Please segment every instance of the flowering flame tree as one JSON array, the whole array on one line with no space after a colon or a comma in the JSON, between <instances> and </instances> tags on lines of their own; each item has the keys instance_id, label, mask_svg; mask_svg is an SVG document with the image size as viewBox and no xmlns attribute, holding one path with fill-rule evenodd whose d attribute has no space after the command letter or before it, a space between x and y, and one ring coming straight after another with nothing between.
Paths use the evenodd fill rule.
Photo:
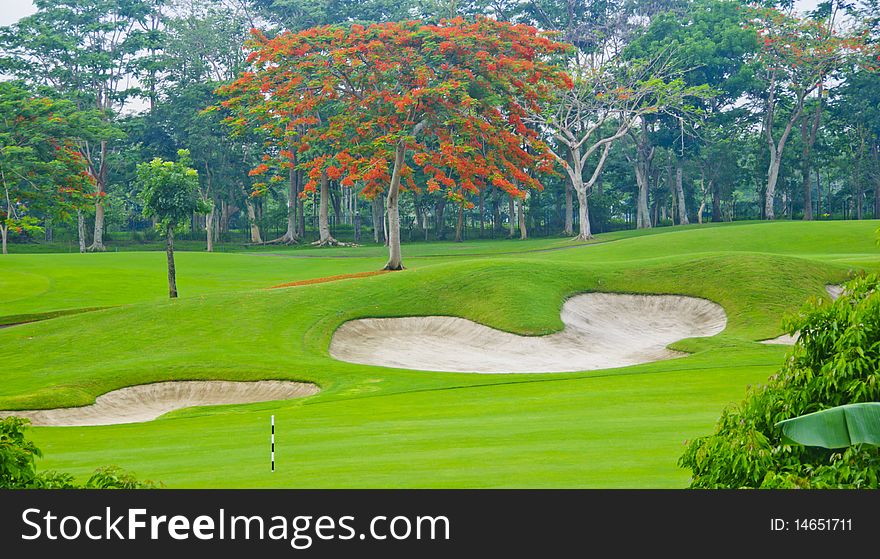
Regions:
<instances>
[{"instance_id":1,"label":"flowering flame tree","mask_svg":"<svg viewBox=\"0 0 880 559\"><path fill-rule=\"evenodd\" d=\"M529 189L543 188L530 170L550 171L553 159L536 131L523 122L555 88L572 86L566 74L550 60L567 47L540 34L536 28L481 18L469 22L457 17L434 24L412 21L369 25L323 26L269 38L255 30L249 59L254 68L220 91L228 97L221 104L231 112L226 121L236 130L259 128L267 137L265 161L251 173L271 177L254 187L257 193L295 166L307 172L304 196L314 192L328 180L339 180L343 187L361 186L364 197L386 196L389 232L389 259L384 269L402 270L398 200L402 189L420 190L413 177L417 168L428 178L424 186L430 191L445 190L449 199L467 205L466 196L491 185L519 198Z\"/></svg>"}]
</instances>

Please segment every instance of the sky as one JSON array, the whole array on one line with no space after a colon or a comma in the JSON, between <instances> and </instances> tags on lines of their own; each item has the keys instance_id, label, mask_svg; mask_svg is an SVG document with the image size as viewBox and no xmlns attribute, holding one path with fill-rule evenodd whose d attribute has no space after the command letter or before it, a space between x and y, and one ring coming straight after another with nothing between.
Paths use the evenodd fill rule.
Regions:
<instances>
[{"instance_id":1,"label":"sky","mask_svg":"<svg viewBox=\"0 0 880 559\"><path fill-rule=\"evenodd\" d=\"M23 17L30 15L36 11L31 0L0 0L0 26L6 26L16 22Z\"/></svg>"}]
</instances>

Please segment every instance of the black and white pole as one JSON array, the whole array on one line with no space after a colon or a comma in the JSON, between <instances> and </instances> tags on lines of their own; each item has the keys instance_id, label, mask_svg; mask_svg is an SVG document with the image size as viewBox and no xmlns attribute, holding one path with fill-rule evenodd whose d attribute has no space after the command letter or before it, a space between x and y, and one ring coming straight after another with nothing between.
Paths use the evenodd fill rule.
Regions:
<instances>
[{"instance_id":1,"label":"black and white pole","mask_svg":"<svg viewBox=\"0 0 880 559\"><path fill-rule=\"evenodd\" d=\"M271 417L271 471L274 472L275 470L275 423L274 414Z\"/></svg>"}]
</instances>

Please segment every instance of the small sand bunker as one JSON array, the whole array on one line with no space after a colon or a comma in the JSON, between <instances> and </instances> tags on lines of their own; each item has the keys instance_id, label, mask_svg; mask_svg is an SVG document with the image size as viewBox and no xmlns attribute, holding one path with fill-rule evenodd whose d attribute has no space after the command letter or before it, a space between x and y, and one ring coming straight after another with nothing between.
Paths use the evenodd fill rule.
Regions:
<instances>
[{"instance_id":1,"label":"small sand bunker","mask_svg":"<svg viewBox=\"0 0 880 559\"><path fill-rule=\"evenodd\" d=\"M799 334L795 333L794 335L785 333L775 338L760 341L762 342L759 343L777 345L794 345L799 338ZM832 301L838 299L843 292L843 285L826 285L825 289Z\"/></svg>"},{"instance_id":2,"label":"small sand bunker","mask_svg":"<svg viewBox=\"0 0 880 559\"><path fill-rule=\"evenodd\" d=\"M569 298L562 307L561 318L566 328L561 332L545 336L522 336L504 332L461 318L436 316L353 320L344 324L334 333L329 350L332 357L346 362L419 370L488 373L525 373L582 371L625 366L678 357L685 354L667 349L668 344L685 338L713 336L726 327L726 316L722 307L709 301L692 297L598 293L588 293Z\"/></svg>"},{"instance_id":3,"label":"small sand bunker","mask_svg":"<svg viewBox=\"0 0 880 559\"><path fill-rule=\"evenodd\" d=\"M241 404L298 398L312 395L320 391L316 385L309 383L278 381L237 382L229 381L182 381L178 382L163 382L134 386L112 391L97 397L95 404L79 407L21 411L0 411L0 417L11 415L29 418L34 425L51 426L88 426L143 422L152 420L171 411L190 407L229 404Z\"/></svg>"}]
</instances>

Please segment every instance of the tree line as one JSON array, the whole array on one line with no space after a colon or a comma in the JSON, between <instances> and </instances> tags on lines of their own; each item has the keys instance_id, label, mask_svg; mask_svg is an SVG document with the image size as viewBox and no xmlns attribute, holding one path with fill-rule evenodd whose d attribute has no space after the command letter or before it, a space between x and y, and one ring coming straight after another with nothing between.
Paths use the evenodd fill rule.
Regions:
<instances>
[{"instance_id":1,"label":"tree line","mask_svg":"<svg viewBox=\"0 0 880 559\"><path fill-rule=\"evenodd\" d=\"M0 229L5 253L8 241L77 239L80 250L106 250L108 238L152 240L156 217L148 218L137 165L188 150L204 212L183 221L178 238L206 239L210 251L219 240L250 244L372 242L396 245L401 241L563 235L587 239L596 231L747 219L880 219L880 92L877 0L825 2L801 15L788 2L752 5L732 0L479 0L460 2L422 0L314 3L297 0L36 0L37 13L0 30L0 71L11 80L0 83Z\"/></svg>"}]
</instances>

